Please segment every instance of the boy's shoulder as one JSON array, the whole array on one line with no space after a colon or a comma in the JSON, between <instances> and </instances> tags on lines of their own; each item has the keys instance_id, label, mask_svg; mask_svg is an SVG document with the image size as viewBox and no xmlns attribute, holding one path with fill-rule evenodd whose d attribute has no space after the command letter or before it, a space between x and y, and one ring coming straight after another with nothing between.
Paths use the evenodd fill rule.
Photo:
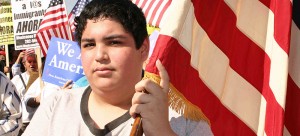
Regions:
<instances>
[{"instance_id":1,"label":"boy's shoulder","mask_svg":"<svg viewBox=\"0 0 300 136\"><path fill-rule=\"evenodd\" d=\"M56 91L51 94L45 98L44 97L43 103L46 103L51 104L51 103L55 105L60 104L77 103L81 101L82 94L83 94L86 88L87 87L80 87L82 88L68 89L64 89Z\"/></svg>"}]
</instances>

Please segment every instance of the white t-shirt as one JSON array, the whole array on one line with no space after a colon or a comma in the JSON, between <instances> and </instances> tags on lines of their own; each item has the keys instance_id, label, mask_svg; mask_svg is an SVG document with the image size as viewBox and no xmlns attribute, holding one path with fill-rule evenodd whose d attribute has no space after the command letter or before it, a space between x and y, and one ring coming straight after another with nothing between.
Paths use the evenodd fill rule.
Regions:
<instances>
[{"instance_id":1,"label":"white t-shirt","mask_svg":"<svg viewBox=\"0 0 300 136\"><path fill-rule=\"evenodd\" d=\"M114 136L118 135L122 136L126 136L130 135L130 133L134 119L130 117L128 112L123 115L115 120L111 122L106 125L105 129L98 129L94 127L94 123L89 114L87 109L87 105L88 97L91 91L90 87L85 88L78 88L66 91L59 91L53 95L47 98L40 106L36 112L31 122L23 134L23 136L62 136L66 135L71 136L88 136L101 135ZM209 136L213 135L210 127L207 122L203 121L196 122L186 119L174 111L170 109L169 116L170 124L174 132L181 136L202 136Z\"/></svg>"},{"instance_id":2,"label":"white t-shirt","mask_svg":"<svg viewBox=\"0 0 300 136\"><path fill-rule=\"evenodd\" d=\"M23 83L19 75L15 75L11 80L12 82L16 87L16 88L20 95L22 106L22 121L23 123L27 123L30 122L31 118L32 118L33 114L32 112L28 112L26 106L24 99L25 94L26 92L26 88L25 88ZM27 85L30 75L26 72L22 73L21 75L24 81L25 85Z\"/></svg>"},{"instance_id":3,"label":"white t-shirt","mask_svg":"<svg viewBox=\"0 0 300 136\"><path fill-rule=\"evenodd\" d=\"M61 89L60 88L60 87L56 85L47 82L43 82L39 76L31 85L28 89L25 95L24 96L24 102L27 106L27 103L30 98L34 98L41 94L41 102L53 93ZM26 107L28 112L32 112L34 114L37 108L33 108L29 106ZM42 87L40 86L42 85ZM42 84L41 83L42 81Z\"/></svg>"}]
</instances>

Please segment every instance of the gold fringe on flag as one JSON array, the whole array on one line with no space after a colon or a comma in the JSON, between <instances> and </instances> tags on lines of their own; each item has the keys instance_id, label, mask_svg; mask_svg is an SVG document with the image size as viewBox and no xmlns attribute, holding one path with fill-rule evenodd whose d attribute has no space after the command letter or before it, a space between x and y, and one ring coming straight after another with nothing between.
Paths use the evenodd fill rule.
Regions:
<instances>
[{"instance_id":1,"label":"gold fringe on flag","mask_svg":"<svg viewBox=\"0 0 300 136\"><path fill-rule=\"evenodd\" d=\"M151 35L153 31L158 30L156 31L160 31L160 28L153 26L152 26L148 24L147 25L147 30L149 37Z\"/></svg>"},{"instance_id":2,"label":"gold fringe on flag","mask_svg":"<svg viewBox=\"0 0 300 136\"><path fill-rule=\"evenodd\" d=\"M210 122L209 120L204 114L200 108L193 104L188 100L170 83L170 90L168 94L169 100L169 104L170 108L174 110L178 113L182 115L186 118L194 121L198 121L202 120L207 122L210 126ZM158 75L147 72L145 72L143 80L144 79L149 79L155 82L155 83L159 84L161 79L160 78Z\"/></svg>"}]
</instances>

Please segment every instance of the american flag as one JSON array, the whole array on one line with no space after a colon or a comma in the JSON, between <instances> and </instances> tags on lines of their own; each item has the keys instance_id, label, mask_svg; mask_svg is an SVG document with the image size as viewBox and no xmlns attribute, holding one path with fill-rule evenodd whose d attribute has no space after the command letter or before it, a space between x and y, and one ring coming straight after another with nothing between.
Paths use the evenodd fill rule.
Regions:
<instances>
[{"instance_id":1,"label":"american flag","mask_svg":"<svg viewBox=\"0 0 300 136\"><path fill-rule=\"evenodd\" d=\"M189 107L192 104L202 111L210 121L212 132L217 136L221 135L238 136L260 135L279 136L300 135L300 71L299 73L300 65L300 20L299 16L300 10L300 5L299 1L293 0L260 0L256 1L250 0L172 0L166 10L162 13L155 13L162 17L157 25L161 30L151 57L146 67L146 71L159 75L154 62L159 58L168 71L170 78L170 82L178 92L184 96L185 100L189 101L185 104ZM151 4L154 1L148 0L144 0L145 7L152 9ZM146 18L154 14L154 10L149 10L146 15ZM140 4L140 0L136 0L135 3L142 8L144 4Z\"/></svg>"},{"instance_id":2,"label":"american flag","mask_svg":"<svg viewBox=\"0 0 300 136\"><path fill-rule=\"evenodd\" d=\"M68 16L71 29L71 30L74 34L75 30L75 26L74 25L75 23L74 19L77 15L78 17L85 6L86 5L92 0L78 0L74 7L73 8L71 12Z\"/></svg>"},{"instance_id":3,"label":"american flag","mask_svg":"<svg viewBox=\"0 0 300 136\"><path fill-rule=\"evenodd\" d=\"M159 27L160 22L162 18L162 16L168 7L171 3L171 0L132 0L133 4L134 3L142 9L145 15L147 21L149 25L157 27Z\"/></svg>"},{"instance_id":4,"label":"american flag","mask_svg":"<svg viewBox=\"0 0 300 136\"><path fill-rule=\"evenodd\" d=\"M70 27L68 23L68 20L65 5L63 2L63 0L51 0L48 8L46 11L46 12L41 23L38 31L36 35L37 40L41 48L43 55L46 56L48 47L52 36L53 36L69 40L72 40L72 36L70 31Z\"/></svg>"}]
</instances>

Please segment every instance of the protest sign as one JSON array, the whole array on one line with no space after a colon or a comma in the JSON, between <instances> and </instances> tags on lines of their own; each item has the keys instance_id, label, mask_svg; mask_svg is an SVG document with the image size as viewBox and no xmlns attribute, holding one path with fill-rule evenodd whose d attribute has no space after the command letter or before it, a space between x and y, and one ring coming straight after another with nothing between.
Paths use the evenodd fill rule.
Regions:
<instances>
[{"instance_id":1,"label":"protest sign","mask_svg":"<svg viewBox=\"0 0 300 136\"><path fill-rule=\"evenodd\" d=\"M13 44L14 42L13 24L12 17L12 13L11 6L9 5L5 6L0 6L0 44L3 45Z\"/></svg>"},{"instance_id":2,"label":"protest sign","mask_svg":"<svg viewBox=\"0 0 300 136\"><path fill-rule=\"evenodd\" d=\"M13 22L14 30L13 30L15 37L14 39L15 43L15 50L20 50L38 47L39 45L37 42L36 38L36 34L38 30L40 23L41 22L48 7L50 2L50 0L12 0L11 3L12 4Z\"/></svg>"},{"instance_id":3,"label":"protest sign","mask_svg":"<svg viewBox=\"0 0 300 136\"><path fill-rule=\"evenodd\" d=\"M83 68L82 67L80 57L80 48L77 42L67 40L58 38L56 37L52 37L50 43L45 63L42 77L43 81L44 81L60 86L62 86L69 80L75 81L84 76Z\"/></svg>"}]
</instances>

